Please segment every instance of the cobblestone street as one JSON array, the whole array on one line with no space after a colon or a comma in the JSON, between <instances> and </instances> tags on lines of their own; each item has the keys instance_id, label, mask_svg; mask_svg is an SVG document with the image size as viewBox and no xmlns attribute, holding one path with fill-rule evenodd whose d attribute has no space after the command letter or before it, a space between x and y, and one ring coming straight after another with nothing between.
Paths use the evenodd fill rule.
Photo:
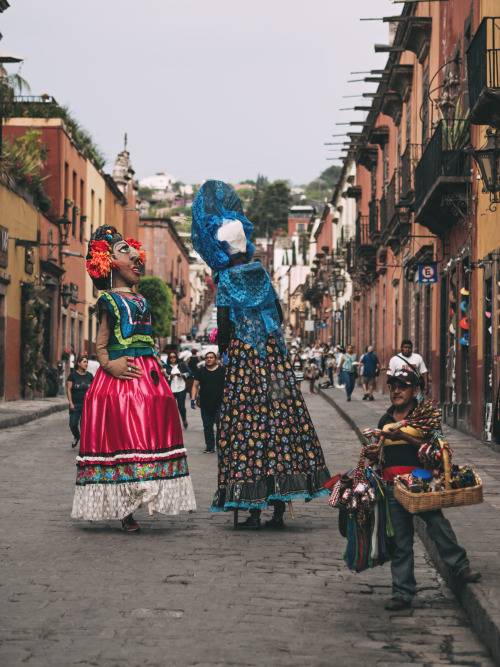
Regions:
<instances>
[{"instance_id":1,"label":"cobblestone street","mask_svg":"<svg viewBox=\"0 0 500 667\"><path fill-rule=\"evenodd\" d=\"M182 665L458 665L493 665L488 653L475 636L462 609L436 571L418 539L416 543L416 574L419 590L412 609L397 615L384 611L383 604L391 594L389 565L356 575L348 571L342 559L346 541L337 532L337 514L323 497L309 504L295 502L296 520L286 517L286 531L235 532L232 514L212 514L208 510L216 484L216 457L201 453L204 447L200 411L188 413L189 427L184 433L199 511L190 515L149 517L144 508L135 515L144 530L138 534L124 534L118 522L87 523L70 520L75 471L75 457L65 411L1 432L2 553L2 595L0 664L5 667L23 664L44 667L79 665L134 667ZM313 396L307 400L332 475L355 465L361 447L357 436L323 397Z\"/></svg>"}]
</instances>

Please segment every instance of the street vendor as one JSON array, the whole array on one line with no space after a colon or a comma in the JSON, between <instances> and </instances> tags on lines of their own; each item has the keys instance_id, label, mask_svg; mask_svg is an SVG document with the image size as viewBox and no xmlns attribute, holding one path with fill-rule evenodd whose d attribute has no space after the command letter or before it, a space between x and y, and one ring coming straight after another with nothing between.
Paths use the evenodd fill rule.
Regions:
<instances>
[{"instance_id":1,"label":"street vendor","mask_svg":"<svg viewBox=\"0 0 500 667\"><path fill-rule=\"evenodd\" d=\"M422 466L418 456L418 449L426 442L421 432L409 426L391 429L391 425L406 419L418 405L417 398L419 391L419 377L410 369L400 369L388 378L392 406L380 420L378 427L384 432L384 443L382 457L382 476L386 484L390 516L394 530L393 547L391 556L392 598L386 603L385 608L390 611L401 611L410 607L416 588L414 573L414 554L413 547L414 531L413 516L395 499L393 483L395 476L409 473ZM465 550L458 544L451 525L440 510L434 510L417 515L426 523L428 536L435 542L438 553L460 583L474 583L480 579L481 574L471 570ZM380 448L375 444L367 449L367 456L376 461L380 456Z\"/></svg>"}]
</instances>

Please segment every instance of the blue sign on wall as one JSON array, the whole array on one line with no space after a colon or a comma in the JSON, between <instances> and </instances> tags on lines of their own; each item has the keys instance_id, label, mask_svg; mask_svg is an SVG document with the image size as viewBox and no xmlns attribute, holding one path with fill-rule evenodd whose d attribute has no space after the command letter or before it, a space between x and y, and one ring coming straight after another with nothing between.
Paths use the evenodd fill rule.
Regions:
<instances>
[{"instance_id":1,"label":"blue sign on wall","mask_svg":"<svg viewBox=\"0 0 500 667\"><path fill-rule=\"evenodd\" d=\"M432 264L426 264L418 265L418 282L426 284L433 283L438 283L437 263Z\"/></svg>"}]
</instances>

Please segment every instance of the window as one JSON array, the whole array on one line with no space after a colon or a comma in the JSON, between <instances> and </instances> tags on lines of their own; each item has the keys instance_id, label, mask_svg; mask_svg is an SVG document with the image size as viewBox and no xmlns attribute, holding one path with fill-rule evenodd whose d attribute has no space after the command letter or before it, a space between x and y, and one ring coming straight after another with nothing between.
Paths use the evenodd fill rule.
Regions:
<instances>
[{"instance_id":1,"label":"window","mask_svg":"<svg viewBox=\"0 0 500 667\"><path fill-rule=\"evenodd\" d=\"M306 231L306 223L300 222L302 223L297 223L297 231L298 233L302 233Z\"/></svg>"}]
</instances>

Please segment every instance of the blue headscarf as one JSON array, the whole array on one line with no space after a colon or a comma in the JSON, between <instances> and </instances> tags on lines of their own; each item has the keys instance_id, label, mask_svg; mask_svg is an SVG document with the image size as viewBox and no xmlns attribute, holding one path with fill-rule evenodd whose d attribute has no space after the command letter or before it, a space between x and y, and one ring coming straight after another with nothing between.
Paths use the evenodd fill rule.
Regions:
<instances>
[{"instance_id":1,"label":"blue headscarf","mask_svg":"<svg viewBox=\"0 0 500 667\"><path fill-rule=\"evenodd\" d=\"M192 219L191 236L194 249L215 272L229 267L229 255L227 251L228 246L227 242L217 240L217 233L224 220L238 220L242 223L247 241L246 253L249 260L253 257L255 247L250 241L253 234L253 225L245 216L241 202L238 196L228 185L221 181L213 180L205 182L198 192L192 206Z\"/></svg>"}]
</instances>

